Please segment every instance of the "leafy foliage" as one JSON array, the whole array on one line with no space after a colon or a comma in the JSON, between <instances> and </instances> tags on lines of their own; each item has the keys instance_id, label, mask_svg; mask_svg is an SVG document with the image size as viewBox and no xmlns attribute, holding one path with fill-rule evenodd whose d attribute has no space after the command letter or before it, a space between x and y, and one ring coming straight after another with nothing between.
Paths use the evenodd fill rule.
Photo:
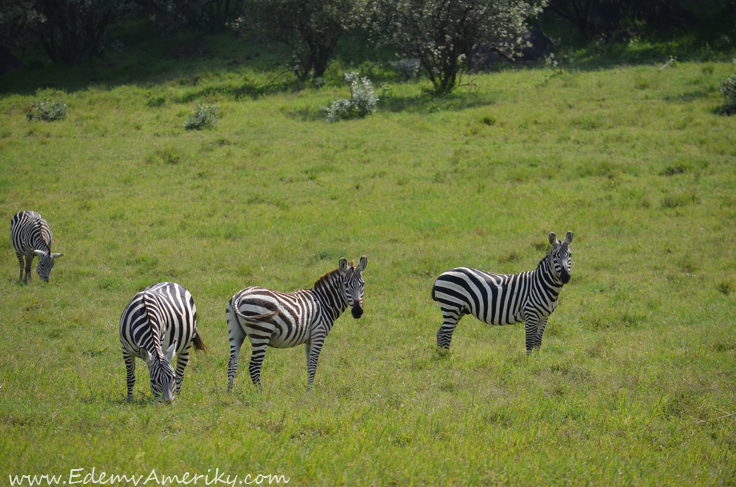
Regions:
<instances>
[{"instance_id":1,"label":"leafy foliage","mask_svg":"<svg viewBox=\"0 0 736 487\"><path fill-rule=\"evenodd\" d=\"M371 23L382 42L393 46L405 57L419 59L434 87L435 92L448 93L456 86L465 57L475 42L482 41L499 45L513 51L519 35L526 30L525 21L538 15L546 4L545 0L377 0L377 8Z\"/></svg>"},{"instance_id":2,"label":"leafy foliage","mask_svg":"<svg viewBox=\"0 0 736 487\"><path fill-rule=\"evenodd\" d=\"M58 64L77 64L86 57L101 54L104 49L105 34L109 27L136 10L135 5L127 0L3 0L2 10L9 9L0 18L0 28L7 24L18 35L33 35L38 39L51 60Z\"/></svg>"},{"instance_id":3,"label":"leafy foliage","mask_svg":"<svg viewBox=\"0 0 736 487\"><path fill-rule=\"evenodd\" d=\"M148 17L152 18L161 29L166 32L177 31L186 28L193 30L207 29L211 32L222 30L233 15L242 8L242 0L137 0Z\"/></svg>"},{"instance_id":4,"label":"leafy foliage","mask_svg":"<svg viewBox=\"0 0 736 487\"><path fill-rule=\"evenodd\" d=\"M187 116L183 127L187 130L200 130L204 128L211 128L215 126L218 119L217 113L218 105L198 105L191 115Z\"/></svg>"},{"instance_id":5,"label":"leafy foliage","mask_svg":"<svg viewBox=\"0 0 736 487\"><path fill-rule=\"evenodd\" d=\"M47 99L45 100L38 100L31 103L31 111L27 113L28 120L51 121L63 120L67 114L67 104Z\"/></svg>"},{"instance_id":6,"label":"leafy foliage","mask_svg":"<svg viewBox=\"0 0 736 487\"><path fill-rule=\"evenodd\" d=\"M366 77L359 77L358 73L352 72L345 74L344 79L349 84L351 91L351 99L343 99L333 100L329 107L322 107L327 113L327 120L330 122L335 122L346 119L363 118L376 111L376 105L379 100L375 95L371 81Z\"/></svg>"},{"instance_id":7,"label":"leafy foliage","mask_svg":"<svg viewBox=\"0 0 736 487\"><path fill-rule=\"evenodd\" d=\"M736 114L736 75L732 75L720 84L720 91L724 98L724 102L720 109L721 113L729 115Z\"/></svg>"},{"instance_id":8,"label":"leafy foliage","mask_svg":"<svg viewBox=\"0 0 736 487\"><path fill-rule=\"evenodd\" d=\"M230 25L237 30L252 30L270 39L287 44L293 50L291 68L300 80L305 81L310 78L317 78L323 75L335 50L338 40L350 29L357 25L362 17L361 1L357 0L246 0L244 8L245 14Z\"/></svg>"}]
</instances>

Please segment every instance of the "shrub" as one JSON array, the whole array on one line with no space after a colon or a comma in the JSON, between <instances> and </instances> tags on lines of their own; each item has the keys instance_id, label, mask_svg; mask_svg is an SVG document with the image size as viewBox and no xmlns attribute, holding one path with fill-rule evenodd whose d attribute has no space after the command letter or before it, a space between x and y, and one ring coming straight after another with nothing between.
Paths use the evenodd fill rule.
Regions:
<instances>
[{"instance_id":1,"label":"shrub","mask_svg":"<svg viewBox=\"0 0 736 487\"><path fill-rule=\"evenodd\" d=\"M27 113L28 120L38 120L52 122L50 121L62 120L66 117L67 111L67 105L59 102L47 99L45 100L38 100L31 103L31 111Z\"/></svg>"},{"instance_id":2,"label":"shrub","mask_svg":"<svg viewBox=\"0 0 736 487\"><path fill-rule=\"evenodd\" d=\"M420 60L416 58L411 58L403 57L397 61L393 61L389 63L392 67L394 71L404 79L407 80L417 75L421 69L421 65Z\"/></svg>"},{"instance_id":3,"label":"shrub","mask_svg":"<svg viewBox=\"0 0 736 487\"><path fill-rule=\"evenodd\" d=\"M187 116L183 126L187 130L200 130L204 128L211 128L215 126L218 118L217 113L218 105L198 105L191 115Z\"/></svg>"},{"instance_id":4,"label":"shrub","mask_svg":"<svg viewBox=\"0 0 736 487\"><path fill-rule=\"evenodd\" d=\"M359 77L358 73L352 72L345 74L344 78L351 90L351 99L343 99L333 100L329 107L322 107L327 113L327 120L330 122L336 122L340 120L358 118L363 118L376 111L376 105L379 99L375 94L370 80L366 77Z\"/></svg>"},{"instance_id":5,"label":"shrub","mask_svg":"<svg viewBox=\"0 0 736 487\"><path fill-rule=\"evenodd\" d=\"M736 114L736 75L732 75L721 83L720 87L720 91L724 97L724 102L720 109L721 113L728 115Z\"/></svg>"}]
</instances>

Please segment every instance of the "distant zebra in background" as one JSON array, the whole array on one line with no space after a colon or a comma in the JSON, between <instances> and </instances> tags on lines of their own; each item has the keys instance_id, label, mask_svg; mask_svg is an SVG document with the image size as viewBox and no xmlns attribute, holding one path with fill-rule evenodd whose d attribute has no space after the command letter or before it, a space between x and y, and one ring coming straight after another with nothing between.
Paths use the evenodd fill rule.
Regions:
<instances>
[{"instance_id":1,"label":"distant zebra in background","mask_svg":"<svg viewBox=\"0 0 736 487\"><path fill-rule=\"evenodd\" d=\"M440 304L443 316L443 323L437 334L437 345L442 348L449 349L453 332L459 320L466 314L471 314L485 323L496 325L504 325L525 321L526 347L527 354L541 347L543 334L548 318L557 306L559 294L564 284L570 282L571 253L568 247L573 239L573 233L568 231L564 242L559 242L553 232L548 236L552 249L539 263L535 270L516 274L494 274L470 268L462 267L447 271L438 278L432 289L432 298Z\"/></svg>"},{"instance_id":2,"label":"distant zebra in background","mask_svg":"<svg viewBox=\"0 0 736 487\"><path fill-rule=\"evenodd\" d=\"M151 391L155 397L169 403L173 401L175 392L180 393L184 372L188 362L190 348L193 344L197 350L207 350L197 330L197 311L191 294L179 284L168 282L163 282L148 287L134 296L123 312L120 321L120 339L124 360L127 370L127 400L132 402L135 379L135 357L141 358L149 366ZM170 362L177 355L176 373Z\"/></svg>"},{"instance_id":3,"label":"distant zebra in background","mask_svg":"<svg viewBox=\"0 0 736 487\"><path fill-rule=\"evenodd\" d=\"M36 270L40 278L45 282L49 281L50 273L54 265L54 259L62 257L64 253L51 253L51 247L53 239L49 225L39 214L33 211L20 211L11 220L11 238L20 266L20 273L19 282L27 283L31 278L31 268L34 257L38 256L39 260ZM24 276L24 257L25 259L25 279Z\"/></svg>"},{"instance_id":4,"label":"distant zebra in background","mask_svg":"<svg viewBox=\"0 0 736 487\"><path fill-rule=\"evenodd\" d=\"M248 287L235 294L226 307L231 354L228 369L228 392L232 391L234 378L237 372L239 353L245 337L249 338L253 349L249 369L252 383L260 388L260 374L267 347L287 348L305 344L308 375L308 389L312 387L322 346L336 319L350 306L355 320L363 315L362 307L364 284L362 272L367 267L367 259L364 255L357 266L341 257L339 267L319 278L311 289L284 293L259 287Z\"/></svg>"}]
</instances>

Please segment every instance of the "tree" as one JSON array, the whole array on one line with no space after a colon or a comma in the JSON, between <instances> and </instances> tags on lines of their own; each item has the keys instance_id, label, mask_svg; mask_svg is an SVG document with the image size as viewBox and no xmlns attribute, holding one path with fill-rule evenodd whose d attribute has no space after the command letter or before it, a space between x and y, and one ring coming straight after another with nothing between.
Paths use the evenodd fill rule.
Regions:
<instances>
[{"instance_id":1,"label":"tree","mask_svg":"<svg viewBox=\"0 0 736 487\"><path fill-rule=\"evenodd\" d=\"M361 0L245 0L245 15L232 24L235 29L252 29L270 39L287 44L293 51L293 70L301 81L322 76L329 64L339 39L350 29L359 24L362 17Z\"/></svg>"},{"instance_id":2,"label":"tree","mask_svg":"<svg viewBox=\"0 0 736 487\"><path fill-rule=\"evenodd\" d=\"M29 34L37 38L53 62L59 64L76 64L84 58L101 53L104 48L104 36L110 26L133 11L133 4L128 0L1 0L0 29L6 33L20 38Z\"/></svg>"},{"instance_id":3,"label":"tree","mask_svg":"<svg viewBox=\"0 0 736 487\"><path fill-rule=\"evenodd\" d=\"M518 51L517 38L526 30L525 21L538 15L548 0L376 0L373 5L372 26L382 42L391 45L403 56L419 59L437 93L448 93L456 86L464 58L470 51L474 43L481 41L514 51Z\"/></svg>"},{"instance_id":4,"label":"tree","mask_svg":"<svg viewBox=\"0 0 736 487\"><path fill-rule=\"evenodd\" d=\"M588 37L589 16L590 16L592 7L597 3L597 0L551 0L549 4L549 10L566 20L574 24L582 35L586 38Z\"/></svg>"},{"instance_id":5,"label":"tree","mask_svg":"<svg viewBox=\"0 0 736 487\"><path fill-rule=\"evenodd\" d=\"M154 19L157 24L167 32L188 28L195 31L206 28L213 33L226 27L229 20L242 7L242 0L135 0L147 15Z\"/></svg>"}]
</instances>

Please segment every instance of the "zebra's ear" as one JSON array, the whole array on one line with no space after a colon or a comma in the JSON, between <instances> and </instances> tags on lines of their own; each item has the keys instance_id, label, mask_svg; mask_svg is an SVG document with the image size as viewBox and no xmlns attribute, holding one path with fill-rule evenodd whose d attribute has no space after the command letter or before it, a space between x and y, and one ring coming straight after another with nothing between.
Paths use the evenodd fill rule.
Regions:
<instances>
[{"instance_id":1,"label":"zebra's ear","mask_svg":"<svg viewBox=\"0 0 736 487\"><path fill-rule=\"evenodd\" d=\"M563 245L569 245L573 240L573 235L572 231L568 231L566 235L566 237L563 243Z\"/></svg>"},{"instance_id":2,"label":"zebra's ear","mask_svg":"<svg viewBox=\"0 0 736 487\"><path fill-rule=\"evenodd\" d=\"M140 355L143 361L150 367L153 362L153 356L150 354L148 352L145 348L140 348Z\"/></svg>"},{"instance_id":3,"label":"zebra's ear","mask_svg":"<svg viewBox=\"0 0 736 487\"><path fill-rule=\"evenodd\" d=\"M40 250L34 250L34 252L37 256L42 257L48 255L47 252Z\"/></svg>"},{"instance_id":4,"label":"zebra's ear","mask_svg":"<svg viewBox=\"0 0 736 487\"><path fill-rule=\"evenodd\" d=\"M553 232L552 231L549 235L549 243L554 247L555 247L561 244L560 243L557 239L556 234Z\"/></svg>"},{"instance_id":5,"label":"zebra's ear","mask_svg":"<svg viewBox=\"0 0 736 487\"><path fill-rule=\"evenodd\" d=\"M358 265L356 268L356 269L358 272L362 272L367 266L367 258L366 256L362 256Z\"/></svg>"},{"instance_id":6,"label":"zebra's ear","mask_svg":"<svg viewBox=\"0 0 736 487\"><path fill-rule=\"evenodd\" d=\"M340 272L344 274L346 273L348 269L348 265L347 261L343 256L339 261L339 268Z\"/></svg>"},{"instance_id":7,"label":"zebra's ear","mask_svg":"<svg viewBox=\"0 0 736 487\"><path fill-rule=\"evenodd\" d=\"M164 358L170 363L173 358L174 358L175 354L176 344L176 340L167 350L164 355Z\"/></svg>"},{"instance_id":8,"label":"zebra's ear","mask_svg":"<svg viewBox=\"0 0 736 487\"><path fill-rule=\"evenodd\" d=\"M65 255L62 253L54 253L50 255L52 259L63 257Z\"/></svg>"}]
</instances>

